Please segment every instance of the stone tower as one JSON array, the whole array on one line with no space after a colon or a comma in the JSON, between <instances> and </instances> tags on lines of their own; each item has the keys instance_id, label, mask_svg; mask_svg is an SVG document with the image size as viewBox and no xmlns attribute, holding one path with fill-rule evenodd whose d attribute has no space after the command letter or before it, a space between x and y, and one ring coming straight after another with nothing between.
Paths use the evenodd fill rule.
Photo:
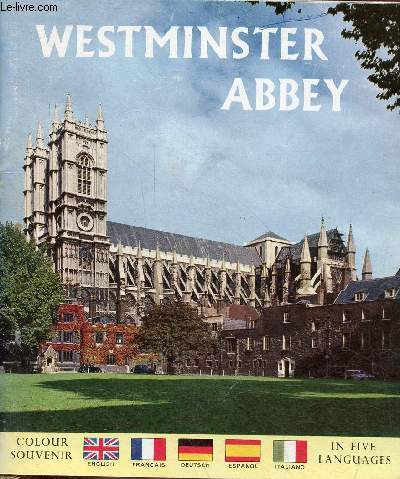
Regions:
<instances>
[{"instance_id":1,"label":"stone tower","mask_svg":"<svg viewBox=\"0 0 400 479\"><path fill-rule=\"evenodd\" d=\"M24 167L25 171L25 231L37 244L46 243L56 269L66 287L93 288L108 288L108 259L110 246L106 231L107 202L106 197L107 163L107 138L101 106L98 108L96 125L90 124L87 118L82 123L74 117L71 96L67 94L64 116L60 121L56 105L50 127L48 149L44 144L42 130L39 125L35 149L28 140Z\"/></svg>"},{"instance_id":2,"label":"stone tower","mask_svg":"<svg viewBox=\"0 0 400 479\"><path fill-rule=\"evenodd\" d=\"M25 208L24 221L26 235L34 240L36 245L43 241L47 233L46 217L47 193L48 150L44 143L42 127L39 122L37 130L35 147L33 147L31 135L29 133L24 164L24 174L25 178L24 193L24 204Z\"/></svg>"}]
</instances>

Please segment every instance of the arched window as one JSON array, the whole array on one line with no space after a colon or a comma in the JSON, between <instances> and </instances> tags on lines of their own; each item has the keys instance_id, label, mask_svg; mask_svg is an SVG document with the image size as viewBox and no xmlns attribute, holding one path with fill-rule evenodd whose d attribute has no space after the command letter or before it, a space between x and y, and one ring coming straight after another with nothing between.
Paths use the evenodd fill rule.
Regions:
<instances>
[{"instance_id":1,"label":"arched window","mask_svg":"<svg viewBox=\"0 0 400 479\"><path fill-rule=\"evenodd\" d=\"M91 160L85 155L81 155L78 160L78 194L89 195L91 194Z\"/></svg>"}]
</instances>

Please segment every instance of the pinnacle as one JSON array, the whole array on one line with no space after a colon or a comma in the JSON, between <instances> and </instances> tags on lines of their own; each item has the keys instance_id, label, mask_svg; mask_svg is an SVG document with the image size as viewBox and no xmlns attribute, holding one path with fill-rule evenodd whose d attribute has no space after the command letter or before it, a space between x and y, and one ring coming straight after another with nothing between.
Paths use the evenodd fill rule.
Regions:
<instances>
[{"instance_id":1,"label":"pinnacle","mask_svg":"<svg viewBox=\"0 0 400 479\"><path fill-rule=\"evenodd\" d=\"M36 147L40 148L44 148L45 147L44 143L43 132L42 127L40 121L38 124L36 139Z\"/></svg>"},{"instance_id":2,"label":"pinnacle","mask_svg":"<svg viewBox=\"0 0 400 479\"><path fill-rule=\"evenodd\" d=\"M324 217L322 217L321 221L321 225L318 243L318 247L328 247L328 241L325 226L324 221Z\"/></svg>"},{"instance_id":3,"label":"pinnacle","mask_svg":"<svg viewBox=\"0 0 400 479\"><path fill-rule=\"evenodd\" d=\"M30 149L32 149L33 145L32 144L32 136L31 132L29 132L27 142L27 147L25 148Z\"/></svg>"},{"instance_id":4,"label":"pinnacle","mask_svg":"<svg viewBox=\"0 0 400 479\"><path fill-rule=\"evenodd\" d=\"M311 263L311 258L308 241L307 234L306 234L304 238L304 240L302 248L300 262L304 262Z\"/></svg>"},{"instance_id":5,"label":"pinnacle","mask_svg":"<svg viewBox=\"0 0 400 479\"><path fill-rule=\"evenodd\" d=\"M348 236L347 247L348 252L353 253L357 252L356 251L354 241L353 233L352 229L352 225L350 224Z\"/></svg>"}]
</instances>

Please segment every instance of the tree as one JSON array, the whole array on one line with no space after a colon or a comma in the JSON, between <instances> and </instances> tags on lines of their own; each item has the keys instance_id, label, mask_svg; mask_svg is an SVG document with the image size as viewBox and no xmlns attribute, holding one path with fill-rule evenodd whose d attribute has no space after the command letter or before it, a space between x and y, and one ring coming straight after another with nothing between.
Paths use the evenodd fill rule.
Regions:
<instances>
[{"instance_id":1,"label":"tree","mask_svg":"<svg viewBox=\"0 0 400 479\"><path fill-rule=\"evenodd\" d=\"M36 352L40 343L48 339L55 316L56 308L63 299L63 289L59 276L53 272L51 263L41 250L37 251L33 243L27 241L19 226L8 223L4 225L0 223L0 348L2 360L11 353L25 365L27 365ZM14 336L16 341L10 344Z\"/></svg>"},{"instance_id":2,"label":"tree","mask_svg":"<svg viewBox=\"0 0 400 479\"><path fill-rule=\"evenodd\" d=\"M342 12L344 21L352 24L352 29L343 29L342 34L344 38L362 42L365 48L356 52L355 56L361 63L362 68L373 71L367 78L382 91L377 94L377 98L388 101L387 109L392 110L400 107L400 5L388 4L375 4L366 6L362 4L346 3L341 3L334 7L329 8L328 12L334 15Z\"/></svg>"},{"instance_id":3,"label":"tree","mask_svg":"<svg viewBox=\"0 0 400 479\"><path fill-rule=\"evenodd\" d=\"M150 306L142 320L142 325L140 329L138 341L140 349L145 352L150 352L157 353L163 356L167 363L168 372L174 374L174 364L185 356L193 356L211 351L215 345L214 344L209 326L200 318L196 309L185 303L174 302L166 304L156 305Z\"/></svg>"}]
</instances>

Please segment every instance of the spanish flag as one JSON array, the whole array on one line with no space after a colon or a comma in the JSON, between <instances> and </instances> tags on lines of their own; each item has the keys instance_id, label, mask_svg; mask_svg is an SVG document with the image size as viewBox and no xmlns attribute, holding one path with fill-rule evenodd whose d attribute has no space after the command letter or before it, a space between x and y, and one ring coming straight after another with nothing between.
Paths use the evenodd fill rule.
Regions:
<instances>
[{"instance_id":1,"label":"spanish flag","mask_svg":"<svg viewBox=\"0 0 400 479\"><path fill-rule=\"evenodd\" d=\"M178 461L213 461L213 439L178 439Z\"/></svg>"},{"instance_id":2,"label":"spanish flag","mask_svg":"<svg viewBox=\"0 0 400 479\"><path fill-rule=\"evenodd\" d=\"M252 440L248 439L225 439L225 462L260 462L261 452L261 441L256 439Z\"/></svg>"}]
</instances>

